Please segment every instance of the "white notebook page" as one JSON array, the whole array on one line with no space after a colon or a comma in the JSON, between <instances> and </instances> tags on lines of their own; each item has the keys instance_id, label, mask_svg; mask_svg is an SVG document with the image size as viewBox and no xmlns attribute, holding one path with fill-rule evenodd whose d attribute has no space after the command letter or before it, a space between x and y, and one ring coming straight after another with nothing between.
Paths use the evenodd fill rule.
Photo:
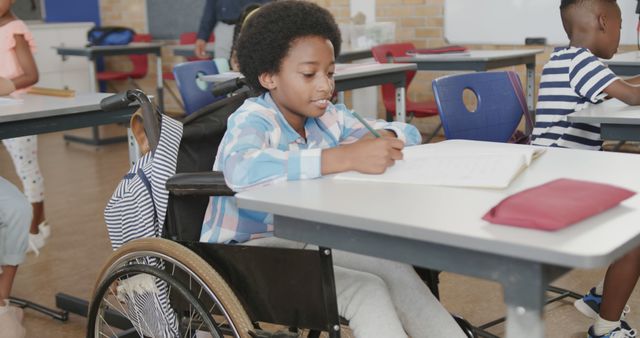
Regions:
<instances>
[{"instance_id":1,"label":"white notebook page","mask_svg":"<svg viewBox=\"0 0 640 338\"><path fill-rule=\"evenodd\" d=\"M404 159L388 169L383 175L372 175L355 172L348 172L335 175L336 179L391 183L436 185L445 186L495 188L506 188L520 172L526 168L534 158L544 151L544 148L522 147L522 149L492 149L484 151L477 149L445 151L436 147L428 147L421 146L405 148L404 153Z\"/></svg>"}]
</instances>

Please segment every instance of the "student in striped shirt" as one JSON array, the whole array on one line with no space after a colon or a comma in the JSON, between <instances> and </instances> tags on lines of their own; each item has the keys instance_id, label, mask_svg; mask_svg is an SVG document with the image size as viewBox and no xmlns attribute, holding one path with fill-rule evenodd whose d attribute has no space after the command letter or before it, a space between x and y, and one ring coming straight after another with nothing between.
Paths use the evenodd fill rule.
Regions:
<instances>
[{"instance_id":1,"label":"student in striped shirt","mask_svg":"<svg viewBox=\"0 0 640 338\"><path fill-rule=\"evenodd\" d=\"M324 175L351 170L374 174L381 173L401 159L403 146L419 144L421 137L416 128L407 124L380 120L371 122L383 137L376 138L342 105L334 105L330 102L335 86L333 75L341 41L339 30L332 16L326 9L308 1L278 1L262 6L244 26L239 38L237 52L240 68L252 88L262 93L259 97L249 99L229 118L227 131L219 147L213 170L223 171L228 185L236 192L285 180L314 179ZM411 266L386 260L333 250L334 271L339 314L350 321L350 326L357 338L384 337L464 337L463 332L422 281ZM234 197L215 197L210 200L200 240L207 242L239 243L250 245L312 249L310 245L288 241L273 237L272 215L238 208Z\"/></svg>"},{"instance_id":2,"label":"student in striped shirt","mask_svg":"<svg viewBox=\"0 0 640 338\"><path fill-rule=\"evenodd\" d=\"M560 7L563 26L570 40L570 46L555 49L550 59L543 69L536 111L536 120L532 144L545 146L600 150L602 145L599 124L571 123L566 120L566 115L582 109L592 104L597 104L610 97L618 99L630 105L640 105L640 78L620 79L598 59L609 59L616 53L619 43L621 24L621 12L615 0L562 0ZM587 334L589 338L604 337L635 337L635 330L631 329L621 318L627 301L640 275L640 248L637 248L615 262L610 266L603 281L575 304L579 311L595 320L594 325L590 327Z\"/></svg>"},{"instance_id":3,"label":"student in striped shirt","mask_svg":"<svg viewBox=\"0 0 640 338\"><path fill-rule=\"evenodd\" d=\"M608 97L616 98L630 105L640 105L640 77L624 80L619 78L597 58L609 59L616 53L619 43L621 23L621 14L615 0L562 0L560 9L564 27L570 40L570 46L556 48L542 71L536 111L536 122L533 134L533 144L547 146L600 150L602 145L599 124L571 123L566 120L566 115L582 110L592 104L598 104Z\"/></svg>"}]
</instances>

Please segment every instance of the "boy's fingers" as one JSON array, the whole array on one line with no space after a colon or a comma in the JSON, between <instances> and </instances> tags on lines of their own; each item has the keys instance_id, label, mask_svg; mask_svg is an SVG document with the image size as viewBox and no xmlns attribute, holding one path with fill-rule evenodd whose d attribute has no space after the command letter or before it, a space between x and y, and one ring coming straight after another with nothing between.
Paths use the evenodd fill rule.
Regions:
<instances>
[{"instance_id":1,"label":"boy's fingers","mask_svg":"<svg viewBox=\"0 0 640 338\"><path fill-rule=\"evenodd\" d=\"M396 149L392 149L391 152L391 157L394 161L401 160L403 159L403 155L402 151Z\"/></svg>"},{"instance_id":2,"label":"boy's fingers","mask_svg":"<svg viewBox=\"0 0 640 338\"><path fill-rule=\"evenodd\" d=\"M390 146L395 149L403 149L404 147L404 142L396 138L385 138L389 143Z\"/></svg>"}]
</instances>

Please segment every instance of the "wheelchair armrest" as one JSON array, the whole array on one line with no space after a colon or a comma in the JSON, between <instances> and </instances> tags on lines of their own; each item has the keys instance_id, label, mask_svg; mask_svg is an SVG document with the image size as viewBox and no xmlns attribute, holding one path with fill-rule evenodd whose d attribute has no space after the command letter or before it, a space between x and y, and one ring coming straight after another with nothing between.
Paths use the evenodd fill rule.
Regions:
<instances>
[{"instance_id":1,"label":"wheelchair armrest","mask_svg":"<svg viewBox=\"0 0 640 338\"><path fill-rule=\"evenodd\" d=\"M168 179L166 183L166 187L169 192L175 195L196 195L219 196L232 196L236 193L230 189L226 184L222 172L210 171L206 172L179 173Z\"/></svg>"}]
</instances>

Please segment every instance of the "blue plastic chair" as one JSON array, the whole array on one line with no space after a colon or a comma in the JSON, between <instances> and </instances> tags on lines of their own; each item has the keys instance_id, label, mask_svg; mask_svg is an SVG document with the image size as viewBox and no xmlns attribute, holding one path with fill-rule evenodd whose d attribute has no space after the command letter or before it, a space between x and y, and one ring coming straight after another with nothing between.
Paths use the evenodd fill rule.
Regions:
<instances>
[{"instance_id":1,"label":"blue plastic chair","mask_svg":"<svg viewBox=\"0 0 640 338\"><path fill-rule=\"evenodd\" d=\"M523 92L518 75L513 72L501 71L499 72L481 72L460 74L442 77L434 80L432 83L434 94L443 126L446 139L462 139L483 141L506 142L512 137L521 119L526 108ZM463 99L463 92L467 88L476 95L477 105L475 111L470 112L465 105Z\"/></svg>"},{"instance_id":2,"label":"blue plastic chair","mask_svg":"<svg viewBox=\"0 0 640 338\"><path fill-rule=\"evenodd\" d=\"M209 60L204 60L200 61L194 61L178 64L174 66L173 71L174 77L185 107L185 113L188 115L203 107L223 98L219 97L213 96L211 92L213 84L199 79L199 75L211 75L218 74L218 69L213 61Z\"/></svg>"}]
</instances>

